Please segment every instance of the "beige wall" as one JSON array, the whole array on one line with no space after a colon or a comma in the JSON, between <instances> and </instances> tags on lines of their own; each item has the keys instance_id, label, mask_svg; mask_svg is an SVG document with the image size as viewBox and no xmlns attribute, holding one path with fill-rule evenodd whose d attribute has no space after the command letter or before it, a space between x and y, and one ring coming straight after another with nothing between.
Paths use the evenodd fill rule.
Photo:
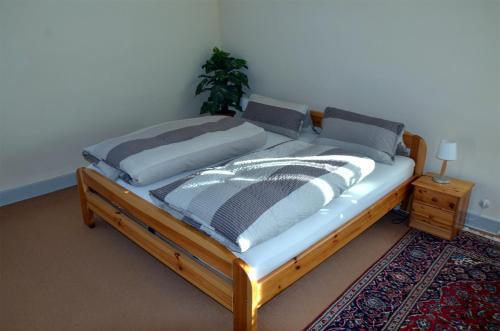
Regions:
<instances>
[{"instance_id":1,"label":"beige wall","mask_svg":"<svg viewBox=\"0 0 500 331\"><path fill-rule=\"evenodd\" d=\"M330 105L406 123L408 129L421 135L427 140L429 148L427 170L438 171L440 164L434 157L440 138L457 139L459 146L459 160L449 165L449 174L477 182L471 205L471 212L479 213L478 202L479 198L489 198L493 205L482 214L500 220L500 107L499 103L500 77L500 1L455 1L448 0L390 1L358 1L354 0L334 1L325 0L281 1L254 0L250 1L221 0L221 39L224 47L249 61L251 86L255 92L309 104L318 109Z\"/></svg>"},{"instance_id":2,"label":"beige wall","mask_svg":"<svg viewBox=\"0 0 500 331\"><path fill-rule=\"evenodd\" d=\"M0 191L47 179L72 172L78 166L85 164L80 154L83 147L103 139L166 120L198 114L200 99L193 98L198 71L213 46L219 44L218 4L215 0L3 0L0 3Z\"/></svg>"},{"instance_id":3,"label":"beige wall","mask_svg":"<svg viewBox=\"0 0 500 331\"><path fill-rule=\"evenodd\" d=\"M318 109L330 105L405 122L409 129L425 137L429 145L427 170L438 170L440 163L433 157L440 138L458 139L460 160L450 164L449 174L476 181L478 185L473 194L472 212L479 213L477 203L480 198L490 198L493 206L482 215L500 219L500 49L500 2L495 0L458 1L448 0L392 1L270 0L61 0L5 0L0 2L0 191L69 173L84 163L80 155L82 147L119 134L164 120L195 115L201 101L192 97L198 71L213 45L221 44L227 49L249 60L251 85L255 92L309 104Z\"/></svg>"}]
</instances>

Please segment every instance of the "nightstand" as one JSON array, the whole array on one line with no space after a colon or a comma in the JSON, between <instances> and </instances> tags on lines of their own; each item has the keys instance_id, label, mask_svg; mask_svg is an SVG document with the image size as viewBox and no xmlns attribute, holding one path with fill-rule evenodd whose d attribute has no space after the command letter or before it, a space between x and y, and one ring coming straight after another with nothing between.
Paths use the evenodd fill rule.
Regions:
<instances>
[{"instance_id":1,"label":"nightstand","mask_svg":"<svg viewBox=\"0 0 500 331\"><path fill-rule=\"evenodd\" d=\"M451 241L459 232L462 228L464 223L468 207L471 191L475 184L471 182L450 178L450 184L438 184L432 180L433 173L429 173L413 181L414 191L409 226Z\"/></svg>"}]
</instances>

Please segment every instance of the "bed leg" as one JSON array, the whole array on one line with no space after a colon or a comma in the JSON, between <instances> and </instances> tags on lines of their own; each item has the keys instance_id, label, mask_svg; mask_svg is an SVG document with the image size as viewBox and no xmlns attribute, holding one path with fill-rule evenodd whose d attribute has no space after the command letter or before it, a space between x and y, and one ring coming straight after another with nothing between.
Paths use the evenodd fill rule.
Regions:
<instances>
[{"instance_id":1,"label":"bed leg","mask_svg":"<svg viewBox=\"0 0 500 331\"><path fill-rule=\"evenodd\" d=\"M256 290L253 283L248 275L249 267L242 259L236 259L233 263L233 314L234 318L233 327L234 331L257 331L257 318L256 295Z\"/></svg>"},{"instance_id":2,"label":"bed leg","mask_svg":"<svg viewBox=\"0 0 500 331\"><path fill-rule=\"evenodd\" d=\"M411 192L406 195L406 197L402 200L401 205L401 209L404 211L408 213L410 213L410 210L413 197L413 193Z\"/></svg>"},{"instance_id":3,"label":"bed leg","mask_svg":"<svg viewBox=\"0 0 500 331\"><path fill-rule=\"evenodd\" d=\"M76 173L79 193L80 199L81 210L84 223L90 228L93 228L95 225L93 218L93 211L88 208L87 204L86 193L88 190L88 188L83 179L83 168L79 168Z\"/></svg>"}]
</instances>

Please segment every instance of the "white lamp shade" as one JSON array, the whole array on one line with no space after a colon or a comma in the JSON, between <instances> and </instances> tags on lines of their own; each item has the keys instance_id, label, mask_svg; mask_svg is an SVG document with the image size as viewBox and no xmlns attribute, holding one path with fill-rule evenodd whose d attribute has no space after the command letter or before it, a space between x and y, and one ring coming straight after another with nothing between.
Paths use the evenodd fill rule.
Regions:
<instances>
[{"instance_id":1,"label":"white lamp shade","mask_svg":"<svg viewBox=\"0 0 500 331\"><path fill-rule=\"evenodd\" d=\"M457 145L455 141L447 140L443 139L440 144L439 147L437 154L437 158L443 160L452 161L457 159Z\"/></svg>"}]
</instances>

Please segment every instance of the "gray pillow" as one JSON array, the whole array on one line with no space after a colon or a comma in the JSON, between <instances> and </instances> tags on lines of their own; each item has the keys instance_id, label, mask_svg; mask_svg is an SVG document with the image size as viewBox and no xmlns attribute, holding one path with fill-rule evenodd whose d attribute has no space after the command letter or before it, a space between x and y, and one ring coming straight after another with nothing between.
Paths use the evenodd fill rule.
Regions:
<instances>
[{"instance_id":1,"label":"gray pillow","mask_svg":"<svg viewBox=\"0 0 500 331\"><path fill-rule=\"evenodd\" d=\"M250 97L242 118L268 131L271 131L297 140L309 107L306 105L291 103L253 94Z\"/></svg>"},{"instance_id":2,"label":"gray pillow","mask_svg":"<svg viewBox=\"0 0 500 331\"><path fill-rule=\"evenodd\" d=\"M342 148L352 153L366 156L378 162L389 164L393 164L397 148L404 130L404 124L364 115L331 107L325 109L322 127L322 131L316 142L320 144L334 145Z\"/></svg>"}]
</instances>

